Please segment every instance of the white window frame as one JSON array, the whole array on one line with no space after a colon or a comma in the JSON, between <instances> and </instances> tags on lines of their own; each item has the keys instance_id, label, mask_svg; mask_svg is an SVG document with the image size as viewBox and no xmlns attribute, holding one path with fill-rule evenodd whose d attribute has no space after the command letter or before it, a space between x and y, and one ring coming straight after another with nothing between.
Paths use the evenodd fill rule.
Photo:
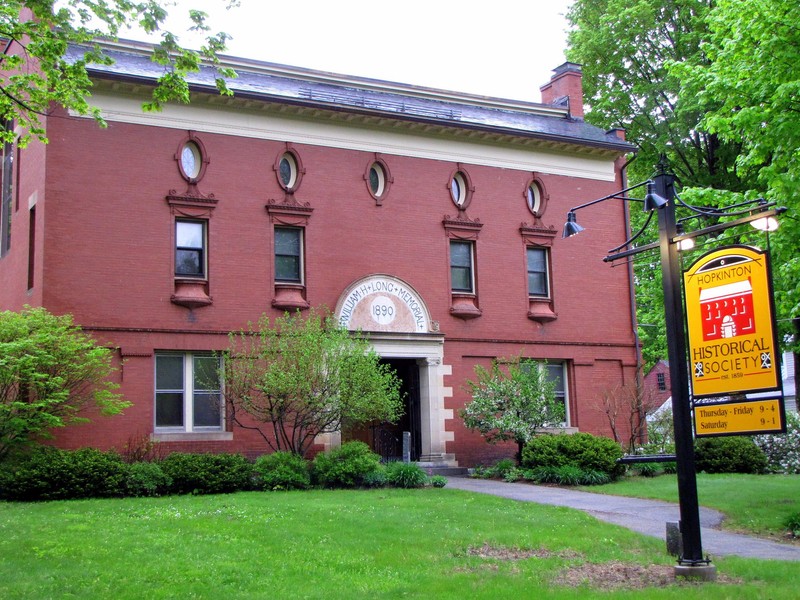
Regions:
<instances>
[{"instance_id":1,"label":"white window frame","mask_svg":"<svg viewBox=\"0 0 800 600\"><path fill-rule=\"evenodd\" d=\"M164 351L155 353L154 367L154 400L153 425L155 433L186 433L209 432L220 432L225 430L225 418L223 398L223 383L219 381L219 388L215 390L206 390L218 392L220 400L220 414L219 425L207 426L194 426L194 357L215 357L212 352L174 352ZM159 393L179 393L183 394L183 426L157 426L157 399ZM157 385L158 365L158 357L179 356L183 358L183 388L179 390L158 389Z\"/></svg>"},{"instance_id":2,"label":"white window frame","mask_svg":"<svg viewBox=\"0 0 800 600\"><path fill-rule=\"evenodd\" d=\"M540 299L551 299L552 289L550 274L550 253L549 248L540 246L534 246L528 245L526 248L526 263L528 283L528 294L529 298ZM531 272L530 259L530 250L539 251L544 255L544 279L546 291L545 294L535 294L531 292L530 285L530 276ZM537 273L540 271L534 271Z\"/></svg>"},{"instance_id":3,"label":"white window frame","mask_svg":"<svg viewBox=\"0 0 800 600\"><path fill-rule=\"evenodd\" d=\"M452 294L476 295L475 268L475 242L471 240L449 239L449 246L450 270L450 285ZM453 271L454 268L464 269L463 265L453 265L452 249L454 244L463 244L469 248L470 266L469 264L470 286L469 290L456 289L454 284Z\"/></svg>"}]
</instances>

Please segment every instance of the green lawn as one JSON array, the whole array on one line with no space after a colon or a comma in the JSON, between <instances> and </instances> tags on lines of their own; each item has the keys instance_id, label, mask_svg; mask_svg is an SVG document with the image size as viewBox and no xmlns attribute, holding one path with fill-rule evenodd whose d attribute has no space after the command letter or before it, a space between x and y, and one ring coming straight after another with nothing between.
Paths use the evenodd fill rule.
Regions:
<instances>
[{"instance_id":1,"label":"green lawn","mask_svg":"<svg viewBox=\"0 0 800 600\"><path fill-rule=\"evenodd\" d=\"M697 475L698 500L701 505L719 510L727 516L723 525L730 530L748 532L766 536L780 537L785 533L784 522L789 515L800 512L800 475L757 475L723 474L712 475L701 473ZM657 499L678 502L677 475L662 475L654 478L631 477L606 485L581 488L587 491L626 496Z\"/></svg>"},{"instance_id":2,"label":"green lawn","mask_svg":"<svg viewBox=\"0 0 800 600\"><path fill-rule=\"evenodd\" d=\"M0 503L0 599L93 598L181 598L235 599L240 598L488 598L683 598L795 598L799 564L730 558L715 561L722 579L720 583L639 587L657 573L672 572L673 559L665 554L664 543L597 520L580 512L453 490L428 488L413 490L332 491L249 493L195 497L183 496L149 499L88 500L34 503Z\"/></svg>"}]
</instances>

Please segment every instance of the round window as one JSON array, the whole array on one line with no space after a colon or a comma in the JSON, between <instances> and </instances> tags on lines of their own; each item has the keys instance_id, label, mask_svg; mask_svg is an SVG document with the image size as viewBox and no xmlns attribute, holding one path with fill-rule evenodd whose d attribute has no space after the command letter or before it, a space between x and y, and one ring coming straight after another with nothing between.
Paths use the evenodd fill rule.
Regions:
<instances>
[{"instance_id":1,"label":"round window","mask_svg":"<svg viewBox=\"0 0 800 600\"><path fill-rule=\"evenodd\" d=\"M278 169L279 179L283 187L287 189L292 189L297 182L297 176L298 172L297 161L293 154L287 151L281 158L279 162Z\"/></svg>"},{"instance_id":2,"label":"round window","mask_svg":"<svg viewBox=\"0 0 800 600\"><path fill-rule=\"evenodd\" d=\"M200 149L196 143L189 141L183 147L180 156L180 164L182 172L185 178L192 180L196 179L200 172L202 164L202 157Z\"/></svg>"},{"instance_id":3,"label":"round window","mask_svg":"<svg viewBox=\"0 0 800 600\"><path fill-rule=\"evenodd\" d=\"M536 183L531 183L527 190L527 203L529 210L535 215L539 217L542 206L541 195L541 191L539 187Z\"/></svg>"},{"instance_id":4,"label":"round window","mask_svg":"<svg viewBox=\"0 0 800 600\"><path fill-rule=\"evenodd\" d=\"M454 203L460 208L464 208L466 204L468 187L465 175L461 172L457 172L451 180L450 186L451 196Z\"/></svg>"},{"instance_id":5,"label":"round window","mask_svg":"<svg viewBox=\"0 0 800 600\"><path fill-rule=\"evenodd\" d=\"M383 167L378 163L373 163L370 168L369 173L369 185L371 193L376 197L382 196L384 192L386 183L386 176Z\"/></svg>"}]
</instances>

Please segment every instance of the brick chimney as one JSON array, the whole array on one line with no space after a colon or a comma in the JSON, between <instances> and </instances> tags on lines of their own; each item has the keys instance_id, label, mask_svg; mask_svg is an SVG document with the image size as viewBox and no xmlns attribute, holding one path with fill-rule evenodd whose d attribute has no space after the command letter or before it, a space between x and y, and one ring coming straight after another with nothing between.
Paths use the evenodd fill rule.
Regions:
<instances>
[{"instance_id":1,"label":"brick chimney","mask_svg":"<svg viewBox=\"0 0 800 600\"><path fill-rule=\"evenodd\" d=\"M570 116L582 120L584 115L583 104L582 71L581 64L566 62L554 70L554 74L549 82L540 88L542 103L568 107Z\"/></svg>"}]
</instances>

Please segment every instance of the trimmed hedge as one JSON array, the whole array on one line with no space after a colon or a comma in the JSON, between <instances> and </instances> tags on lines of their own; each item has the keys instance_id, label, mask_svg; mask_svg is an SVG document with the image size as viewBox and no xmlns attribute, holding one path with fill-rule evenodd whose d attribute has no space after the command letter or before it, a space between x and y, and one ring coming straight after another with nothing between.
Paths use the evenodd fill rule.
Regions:
<instances>
[{"instance_id":1,"label":"trimmed hedge","mask_svg":"<svg viewBox=\"0 0 800 600\"><path fill-rule=\"evenodd\" d=\"M311 485L311 478L309 464L304 458L292 452L279 451L271 454L266 454L258 457L253 468L256 487L267 491L284 490L299 490L308 489Z\"/></svg>"},{"instance_id":2,"label":"trimmed hedge","mask_svg":"<svg viewBox=\"0 0 800 600\"><path fill-rule=\"evenodd\" d=\"M359 441L350 441L325 453L316 454L312 464L312 477L315 482L323 487L342 488L350 488L366 485L366 480L373 472L381 470L380 456L371 451L368 445Z\"/></svg>"},{"instance_id":3,"label":"trimmed hedge","mask_svg":"<svg viewBox=\"0 0 800 600\"><path fill-rule=\"evenodd\" d=\"M695 462L697 471L711 474L720 473L742 473L759 474L767 471L767 459L764 453L751 438L743 436L723 436L723 437L698 438L695 443Z\"/></svg>"},{"instance_id":4,"label":"trimmed hedge","mask_svg":"<svg viewBox=\"0 0 800 600\"><path fill-rule=\"evenodd\" d=\"M162 471L173 480L170 491L174 493L199 495L206 494L228 493L253 489L252 476L252 466L242 454L208 454L174 453L167 456L161 463Z\"/></svg>"},{"instance_id":5,"label":"trimmed hedge","mask_svg":"<svg viewBox=\"0 0 800 600\"><path fill-rule=\"evenodd\" d=\"M534 469L538 467L575 467L586 472L601 472L612 478L618 477L624 473L624 467L616 462L623 454L621 447L611 439L592 435L587 433L544 435L536 437L527 444L523 450L522 457L522 466L529 469Z\"/></svg>"},{"instance_id":6,"label":"trimmed hedge","mask_svg":"<svg viewBox=\"0 0 800 600\"><path fill-rule=\"evenodd\" d=\"M128 466L116 452L105 452L92 448L85 448L73 451L62 450L50 447L37 447L30 453L6 465L0 471L0 498L11 500L47 500L101 497L120 497L126 495L127 489Z\"/></svg>"}]
</instances>

